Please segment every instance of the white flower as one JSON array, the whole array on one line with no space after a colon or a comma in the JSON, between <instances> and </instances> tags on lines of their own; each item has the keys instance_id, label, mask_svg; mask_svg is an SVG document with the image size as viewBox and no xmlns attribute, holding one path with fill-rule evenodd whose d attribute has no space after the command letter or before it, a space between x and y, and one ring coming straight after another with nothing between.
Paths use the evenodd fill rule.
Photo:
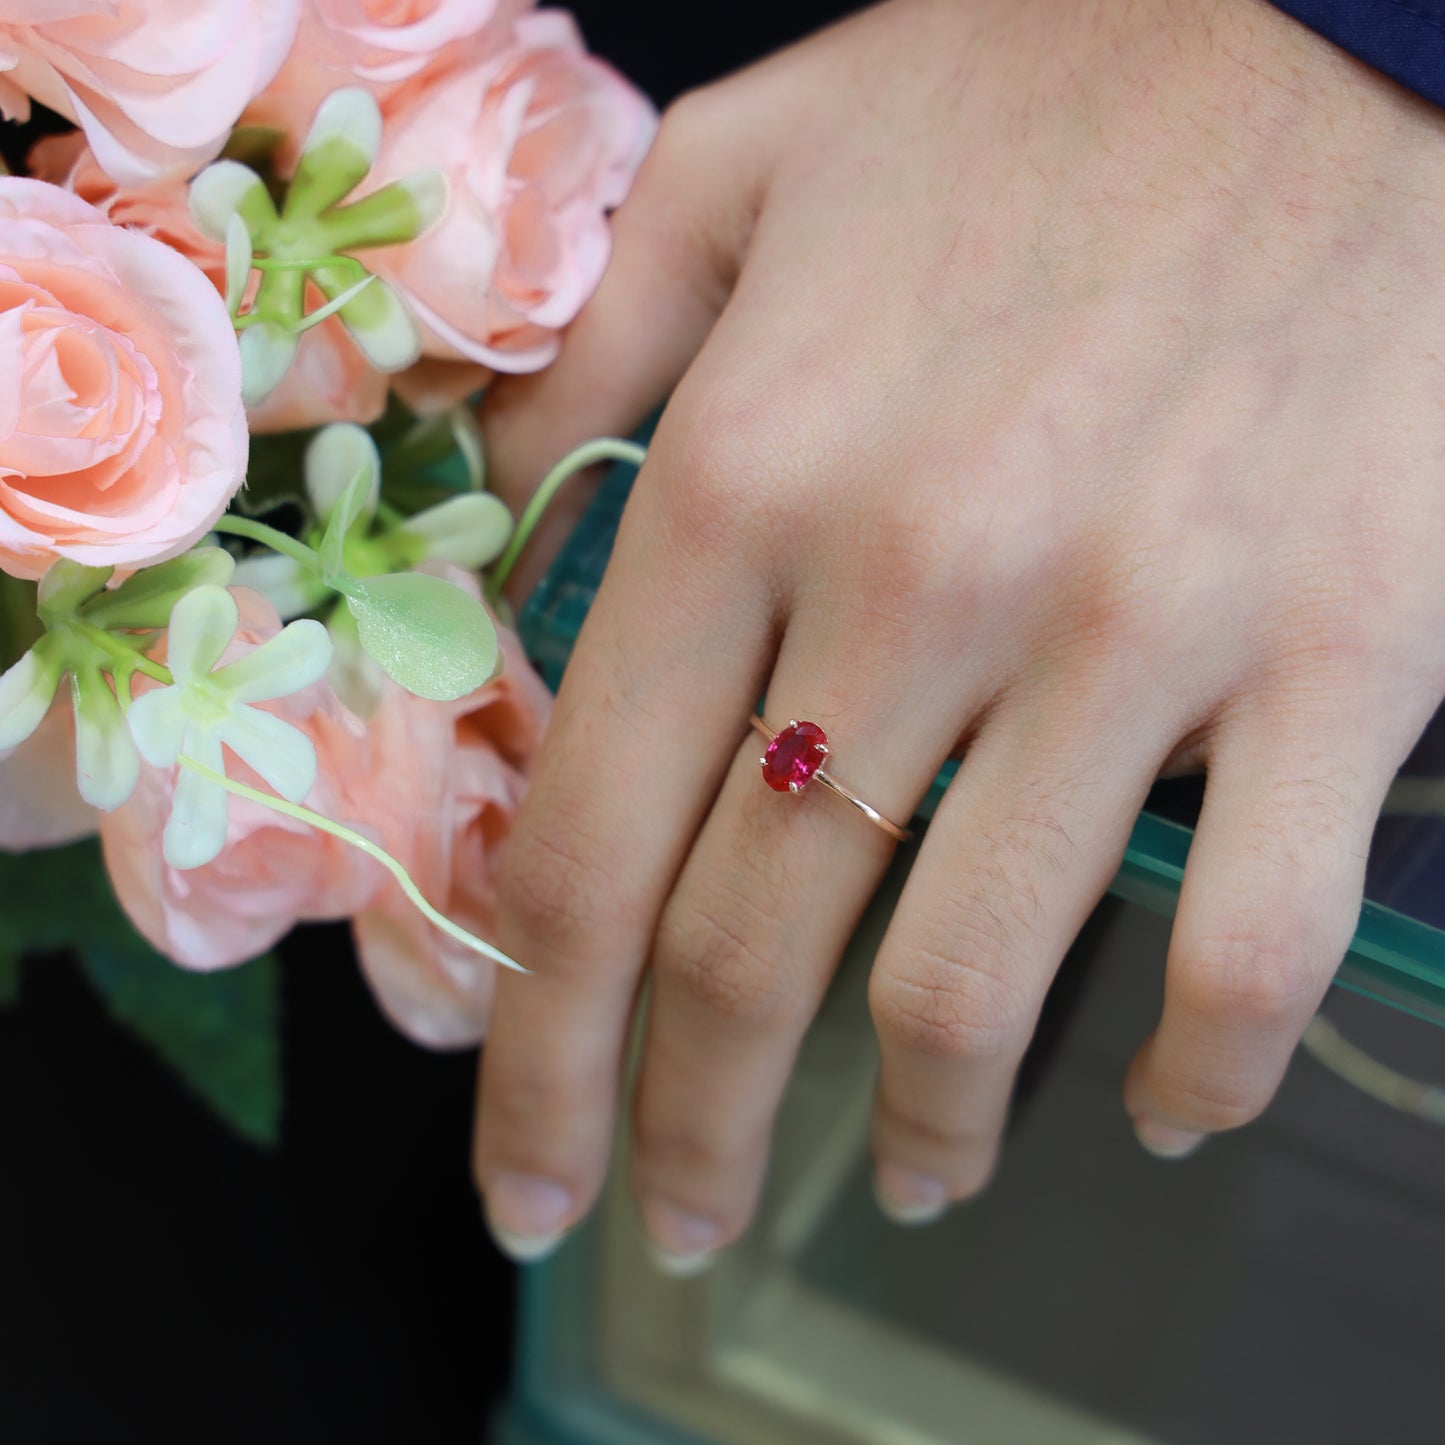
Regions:
<instances>
[{"instance_id":1,"label":"white flower","mask_svg":"<svg viewBox=\"0 0 1445 1445\"><path fill-rule=\"evenodd\" d=\"M236 631L240 617L235 599L223 587L208 585L193 589L177 603L170 617L166 659L174 684L146 692L131 705L127 717L137 748L148 763L170 768L184 756L219 774L225 772L222 746L226 745L282 797L299 804L315 782L317 764L314 746L305 734L275 715L249 705L295 693L321 679L331 661L332 645L322 624L305 620L290 623L277 636L225 666L217 666ZM214 859L226 845L227 793L220 785L184 767L176 781L172 811L164 833L164 856L171 866L182 869L200 866Z\"/></svg>"},{"instance_id":2,"label":"white flower","mask_svg":"<svg viewBox=\"0 0 1445 1445\"><path fill-rule=\"evenodd\" d=\"M378 521L382 462L374 440L364 428L351 423L334 423L319 431L308 448L304 467L305 489L314 514L333 542L331 563L358 579L406 572L436 560L474 571L496 560L503 552L515 527L509 510L497 496L482 491L461 493L399 522ZM345 706L360 718L371 718L379 705L385 673L362 645L355 618L345 603L336 603L320 571L308 568L288 555L259 553L238 563L234 581L264 594L283 619L322 612L335 650L328 680ZM359 474L368 480L359 493L348 493ZM323 561L329 549L322 543Z\"/></svg>"}]
</instances>

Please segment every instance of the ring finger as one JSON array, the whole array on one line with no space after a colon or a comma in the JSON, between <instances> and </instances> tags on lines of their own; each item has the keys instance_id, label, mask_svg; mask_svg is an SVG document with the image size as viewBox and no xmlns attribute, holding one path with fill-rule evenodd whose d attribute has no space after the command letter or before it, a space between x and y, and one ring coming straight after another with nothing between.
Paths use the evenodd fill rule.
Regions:
<instances>
[{"instance_id":1,"label":"ring finger","mask_svg":"<svg viewBox=\"0 0 1445 1445\"><path fill-rule=\"evenodd\" d=\"M772 1120L798 1047L843 950L893 853L894 839L815 781L801 798L770 790L759 773L765 740L750 727L661 919L654 950L652 1009L637 1101L633 1179L647 1228L669 1267L684 1272L739 1235L752 1212L766 1162ZM971 704L965 668L920 684L894 654L860 658L856 631L843 625L837 605L817 605L793 615L767 697L766 718L777 729L795 718L818 723L828 735L827 771L886 817L905 823L954 745Z\"/></svg>"}]
</instances>

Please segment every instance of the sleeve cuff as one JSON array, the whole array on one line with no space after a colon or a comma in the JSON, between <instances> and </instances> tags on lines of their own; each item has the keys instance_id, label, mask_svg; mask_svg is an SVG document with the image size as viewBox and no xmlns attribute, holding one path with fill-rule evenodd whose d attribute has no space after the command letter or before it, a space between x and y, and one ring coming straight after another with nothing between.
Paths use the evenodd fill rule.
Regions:
<instances>
[{"instance_id":1,"label":"sleeve cuff","mask_svg":"<svg viewBox=\"0 0 1445 1445\"><path fill-rule=\"evenodd\" d=\"M1275 6L1366 63L1440 107L1445 107L1445 0L1271 0Z\"/></svg>"}]
</instances>

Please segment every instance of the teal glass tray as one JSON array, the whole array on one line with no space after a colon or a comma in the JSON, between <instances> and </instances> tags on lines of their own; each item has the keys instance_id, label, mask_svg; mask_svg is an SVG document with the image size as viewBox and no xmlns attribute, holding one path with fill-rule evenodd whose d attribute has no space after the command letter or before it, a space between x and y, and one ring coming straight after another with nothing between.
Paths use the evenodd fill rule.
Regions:
<instances>
[{"instance_id":1,"label":"teal glass tray","mask_svg":"<svg viewBox=\"0 0 1445 1445\"><path fill-rule=\"evenodd\" d=\"M1364 903L1352 945L1334 981L1341 987L1438 1024L1445 1024L1445 715L1439 714L1396 785L1406 811L1383 818L1373 847ZM585 516L522 608L517 621L525 648L555 691L605 569L635 470L621 463L610 470ZM1109 889L1115 895L1166 917L1175 913L1193 830L1148 808L1137 819L1122 865ZM940 774L918 812L921 819L929 817L958 764L950 762Z\"/></svg>"}]
</instances>

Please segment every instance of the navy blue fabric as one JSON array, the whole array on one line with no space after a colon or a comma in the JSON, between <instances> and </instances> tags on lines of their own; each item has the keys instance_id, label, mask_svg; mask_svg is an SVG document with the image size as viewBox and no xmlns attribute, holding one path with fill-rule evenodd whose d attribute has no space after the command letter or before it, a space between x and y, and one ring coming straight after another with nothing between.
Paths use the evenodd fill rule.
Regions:
<instances>
[{"instance_id":1,"label":"navy blue fabric","mask_svg":"<svg viewBox=\"0 0 1445 1445\"><path fill-rule=\"evenodd\" d=\"M1445 106L1445 0L1272 0L1273 4L1354 55L1437 105Z\"/></svg>"}]
</instances>

